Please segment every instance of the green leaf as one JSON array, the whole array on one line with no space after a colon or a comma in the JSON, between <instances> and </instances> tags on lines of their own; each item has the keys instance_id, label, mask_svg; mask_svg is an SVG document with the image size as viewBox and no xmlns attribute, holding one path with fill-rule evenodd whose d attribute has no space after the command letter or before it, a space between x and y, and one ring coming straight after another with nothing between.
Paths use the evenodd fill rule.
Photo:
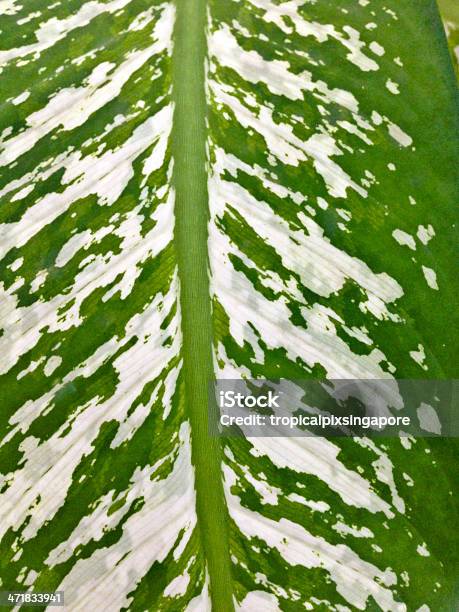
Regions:
<instances>
[{"instance_id":1,"label":"green leaf","mask_svg":"<svg viewBox=\"0 0 459 612\"><path fill-rule=\"evenodd\" d=\"M0 0L0 198L0 397L0 590L64 591L68 609L203 611L362 610L449 612L457 605L457 439L212 438L208 432L207 386L211 378L455 379L458 277L452 260L457 238L458 150L457 91L442 25L434 0L338 0L176 0L102 0L57 2Z\"/></svg>"},{"instance_id":2,"label":"green leaf","mask_svg":"<svg viewBox=\"0 0 459 612\"><path fill-rule=\"evenodd\" d=\"M459 8L456 2L452 0L439 0L439 8L444 24L453 64L457 75L459 78Z\"/></svg>"}]
</instances>

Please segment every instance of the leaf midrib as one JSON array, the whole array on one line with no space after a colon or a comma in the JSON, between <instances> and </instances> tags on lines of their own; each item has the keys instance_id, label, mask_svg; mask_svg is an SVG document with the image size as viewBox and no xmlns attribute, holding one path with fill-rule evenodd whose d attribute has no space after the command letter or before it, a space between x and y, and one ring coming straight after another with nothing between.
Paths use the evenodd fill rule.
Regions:
<instances>
[{"instance_id":1,"label":"leaf midrib","mask_svg":"<svg viewBox=\"0 0 459 612\"><path fill-rule=\"evenodd\" d=\"M176 195L175 206L175 240L178 263L183 344L183 369L187 407L192 433L192 459L195 471L196 505L198 524L210 581L212 607L219 612L233 611L230 563L227 528L228 515L225 503L221 475L221 452L218 438L208 435L207 391L209 382L213 376L212 353L212 333L207 244L209 216L206 165L206 106L205 83L206 31L206 0L176 0L176 20L174 32L173 69L173 98L175 106L171 146L174 162L173 183Z\"/></svg>"}]
</instances>

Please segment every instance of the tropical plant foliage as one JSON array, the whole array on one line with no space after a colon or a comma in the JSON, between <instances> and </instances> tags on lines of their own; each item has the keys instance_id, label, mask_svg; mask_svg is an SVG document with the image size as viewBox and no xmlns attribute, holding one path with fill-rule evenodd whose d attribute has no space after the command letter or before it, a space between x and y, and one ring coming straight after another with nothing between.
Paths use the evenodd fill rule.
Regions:
<instances>
[{"instance_id":1,"label":"tropical plant foliage","mask_svg":"<svg viewBox=\"0 0 459 612\"><path fill-rule=\"evenodd\" d=\"M459 7L454 0L439 0L439 6L443 20L453 63L458 77L459 77Z\"/></svg>"},{"instance_id":2,"label":"tropical plant foliage","mask_svg":"<svg viewBox=\"0 0 459 612\"><path fill-rule=\"evenodd\" d=\"M69 0L62 2L0 0L1 125L0 156L1 317L0 356L0 568L1 590L63 591L70 610L262 610L365 610L447 612L455 608L458 552L457 520L457 443L450 439L411 439L238 438L223 440L220 452L199 427L208 410L192 385L205 383L212 358L215 376L223 378L456 378L457 274L453 264L458 176L456 89L438 11L433 1L319 0L201 0ZM189 138L208 150L207 175L190 173ZM207 107L206 132L194 129L194 105L184 117L188 102ZM213 330L213 347L201 348L207 323ZM207 58L201 17L208 8ZM206 90L192 66L206 67ZM189 37L189 46L181 46L177 36Z\"/></svg>"}]
</instances>

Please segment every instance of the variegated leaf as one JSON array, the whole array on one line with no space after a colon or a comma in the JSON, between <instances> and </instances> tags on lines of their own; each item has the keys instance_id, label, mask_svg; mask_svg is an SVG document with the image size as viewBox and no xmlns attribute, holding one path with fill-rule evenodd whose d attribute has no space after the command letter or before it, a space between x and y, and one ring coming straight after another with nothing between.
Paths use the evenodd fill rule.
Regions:
<instances>
[{"instance_id":1,"label":"variegated leaf","mask_svg":"<svg viewBox=\"0 0 459 612\"><path fill-rule=\"evenodd\" d=\"M210 438L207 429L207 384L210 378L455 378L457 277L452 256L455 238L458 154L455 85L438 11L433 1L319 0L84 0L51 1L0 0L1 127L0 146L1 327L0 346L1 439L0 444L0 590L64 591L66 609L203 611L354 610L445 612L455 609L457 566L457 442L451 439L434 439Z\"/></svg>"}]
</instances>

